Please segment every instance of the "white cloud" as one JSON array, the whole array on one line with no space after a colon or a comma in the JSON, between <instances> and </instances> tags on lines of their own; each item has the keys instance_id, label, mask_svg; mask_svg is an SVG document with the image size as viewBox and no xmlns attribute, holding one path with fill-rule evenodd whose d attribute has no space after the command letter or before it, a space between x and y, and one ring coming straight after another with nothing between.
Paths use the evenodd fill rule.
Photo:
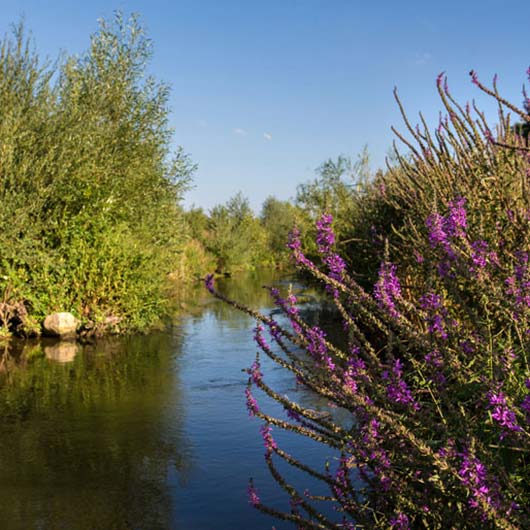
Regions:
<instances>
[{"instance_id":1,"label":"white cloud","mask_svg":"<svg viewBox=\"0 0 530 530\"><path fill-rule=\"evenodd\" d=\"M422 52L424 53L416 53L415 62L416 65L424 65L428 63L432 58L431 54L427 52Z\"/></svg>"},{"instance_id":2,"label":"white cloud","mask_svg":"<svg viewBox=\"0 0 530 530\"><path fill-rule=\"evenodd\" d=\"M269 133L265 133L264 132L263 137L268 141L272 140L272 135Z\"/></svg>"},{"instance_id":3,"label":"white cloud","mask_svg":"<svg viewBox=\"0 0 530 530\"><path fill-rule=\"evenodd\" d=\"M237 128L233 130L233 132L234 134L242 136L246 136L248 134L247 131L241 128Z\"/></svg>"}]
</instances>

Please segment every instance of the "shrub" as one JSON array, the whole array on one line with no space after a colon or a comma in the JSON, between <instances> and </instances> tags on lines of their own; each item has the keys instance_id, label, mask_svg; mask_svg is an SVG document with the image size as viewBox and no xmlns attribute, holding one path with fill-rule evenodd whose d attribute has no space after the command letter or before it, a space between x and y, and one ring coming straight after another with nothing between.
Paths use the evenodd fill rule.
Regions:
<instances>
[{"instance_id":1,"label":"shrub","mask_svg":"<svg viewBox=\"0 0 530 530\"><path fill-rule=\"evenodd\" d=\"M281 265L289 263L289 259L288 250L285 244L289 233L293 226L298 223L301 216L301 210L288 201L282 201L272 196L268 196L263 203L260 215L261 224L266 234L267 240L267 247L271 254L270 259L277 265Z\"/></svg>"},{"instance_id":2,"label":"shrub","mask_svg":"<svg viewBox=\"0 0 530 530\"><path fill-rule=\"evenodd\" d=\"M152 48L136 18L126 20L118 13L111 23L102 21L98 32L92 36L89 50L79 57L70 57L53 67L42 65L20 26L0 46L0 102L3 110L0 119L0 201L0 292L8 293L13 303L22 303L30 314L39 318L54 310L71 311L83 319L100 320L109 315L119 317L126 328L141 329L149 326L168 313L168 299L165 293L167 275L176 265L183 240L183 221L179 201L194 168L182 151L170 154L171 130L168 126L168 87L145 75ZM1 322L5 326L13 326L13 322Z\"/></svg>"}]
</instances>

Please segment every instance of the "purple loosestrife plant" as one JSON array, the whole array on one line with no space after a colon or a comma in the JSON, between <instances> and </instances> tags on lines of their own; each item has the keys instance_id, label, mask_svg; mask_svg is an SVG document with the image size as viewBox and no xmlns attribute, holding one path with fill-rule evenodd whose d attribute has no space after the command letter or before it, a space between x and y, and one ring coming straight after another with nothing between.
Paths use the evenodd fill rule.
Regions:
<instances>
[{"instance_id":1,"label":"purple loosestrife plant","mask_svg":"<svg viewBox=\"0 0 530 530\"><path fill-rule=\"evenodd\" d=\"M304 389L327 401L339 414L323 415L274 389L257 360L248 370L247 402L251 415L263 421L266 465L286 497L285 509L269 506L265 499L258 499L252 482L249 488L251 503L260 510L300 528L315 529L495 529L516 530L530 528L530 279L529 274L530 220L528 203L504 200L508 187L497 187L485 209L477 211L474 196L458 193L439 201L415 221L414 241L398 249L390 243L373 289L362 288L338 258L331 216L325 215L317 223L317 244L322 264L316 264L304 255L298 230L292 233L289 244L295 263L323 284L341 322L342 338L336 342L318 326L305 321L294 293L269 290L283 318L275 319L229 300L207 282L216 296L247 312L258 322L254 336L260 353L287 371ZM485 123L460 122L456 110L450 121L458 129L453 144L461 161L471 164L477 155L482 165L493 159L493 150L503 149L522 157L518 151L489 140ZM305 461L288 453L271 435L271 428L286 430L329 447L338 457L330 462ZM403 161L403 167L418 177L420 171L428 172L450 149L439 148L422 132L415 140L432 151L428 159L418 159L421 149L412 152L416 165ZM298 489L281 471L287 465L326 485L329 494L322 496ZM258 406L256 397L278 401L285 413L277 418ZM443 119L436 138L448 137L450 124ZM439 85L448 105L453 101L441 76ZM475 138L472 153L465 154L466 139ZM527 171L528 160L516 159ZM329 503L333 510L321 510L322 503ZM387 186L385 196L395 193ZM483 87L475 74L473 81Z\"/></svg>"},{"instance_id":2,"label":"purple loosestrife plant","mask_svg":"<svg viewBox=\"0 0 530 530\"><path fill-rule=\"evenodd\" d=\"M467 307L473 292L462 291L460 275L467 274L469 280L478 281L473 268L489 263L478 263L472 248L490 249L489 243L470 247L466 223L465 199L460 198L450 203L446 214L440 214L451 248L453 277L434 277L433 288L419 295L405 295L395 266L387 260L382 263L379 278L371 294L363 291L343 269L337 278L325 261L334 240L327 215L318 225L325 272L304 257L298 244L292 248L298 262L331 288L330 292L349 337L347 350L337 348L320 327L304 322L296 295L270 288L271 295L289 325L284 327L268 316L246 309L258 322L253 335L260 352L291 372L298 382L352 417L348 425L318 414L278 393L270 386L257 358L248 371L247 405L250 414L265 421L261 431L265 445L267 466L296 508L283 512L251 497L260 510L305 528L343 528L344 524L378 528L508 528L523 528L529 523L530 475L528 467L530 399L526 382L530 379L524 353L529 350L528 336L513 329L491 335L492 325L476 321L483 302ZM272 437L271 426L286 429L327 445L340 453L339 465L332 474L296 459L282 450ZM308 495L289 484L276 467L275 460L281 460L329 485L329 502L333 503L337 519L319 512ZM497 295L506 296L506 277L513 277L519 289L527 274L525 256L499 257L489 276L479 279ZM251 387L280 402L286 412L286 419L272 417L260 409ZM446 247L433 246L431 260L445 259ZM508 340L512 344L509 364L501 346ZM511 311L511 304L502 299L498 310ZM515 292L513 303L520 305L521 293Z\"/></svg>"}]
</instances>

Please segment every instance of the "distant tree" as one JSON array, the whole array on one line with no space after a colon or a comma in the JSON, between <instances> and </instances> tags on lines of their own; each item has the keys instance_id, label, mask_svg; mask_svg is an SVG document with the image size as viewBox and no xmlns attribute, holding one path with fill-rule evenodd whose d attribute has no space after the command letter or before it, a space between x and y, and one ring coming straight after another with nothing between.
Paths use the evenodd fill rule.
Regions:
<instances>
[{"instance_id":1,"label":"distant tree","mask_svg":"<svg viewBox=\"0 0 530 530\"><path fill-rule=\"evenodd\" d=\"M299 209L289 201L282 201L270 195L264 202L262 208L260 216L261 223L266 232L268 245L274 256L277 262L286 258L288 254L286 243L287 243L289 233L295 225L299 224L301 213Z\"/></svg>"},{"instance_id":2,"label":"distant tree","mask_svg":"<svg viewBox=\"0 0 530 530\"><path fill-rule=\"evenodd\" d=\"M207 249L217 257L217 272L228 272L236 269L256 266L261 261L265 260L266 246L266 239L264 231L249 205L248 200L239 192L224 204L215 206L210 212L206 245Z\"/></svg>"},{"instance_id":3,"label":"distant tree","mask_svg":"<svg viewBox=\"0 0 530 530\"><path fill-rule=\"evenodd\" d=\"M329 159L316 169L317 176L314 180L298 185L295 203L303 213L303 219L302 223L306 229L304 239L304 244L310 254L316 251L312 226L318 217L323 213L328 213L334 216L337 237L339 241L344 239L351 230L351 223L352 211L355 207L355 198L363 189L366 184L372 177L368 151L366 146L354 162L350 157L341 155L334 159Z\"/></svg>"}]
</instances>

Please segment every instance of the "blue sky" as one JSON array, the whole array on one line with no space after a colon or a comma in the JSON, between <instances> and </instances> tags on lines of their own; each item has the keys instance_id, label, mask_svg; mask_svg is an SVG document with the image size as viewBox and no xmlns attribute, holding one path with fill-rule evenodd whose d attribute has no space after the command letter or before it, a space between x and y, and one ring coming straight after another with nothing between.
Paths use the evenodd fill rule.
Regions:
<instances>
[{"instance_id":1,"label":"blue sky","mask_svg":"<svg viewBox=\"0 0 530 530\"><path fill-rule=\"evenodd\" d=\"M468 73L473 67L486 82L497 72L501 93L516 103L522 102L521 89L530 60L528 33L529 1L461 1L457 2L324 0L158 0L74 1L0 0L2 34L23 14L41 53L55 58L61 49L74 54L86 49L99 17L111 17L114 9L139 13L155 46L151 73L171 85L171 123L175 130L175 145L182 145L198 165L194 189L187 194L186 203L210 208L241 190L256 210L270 193L284 200L295 195L297 184L314 177L314 169L327 158L343 154L356 156L367 144L374 168L382 167L393 138L389 126L402 124L391 92L395 85L412 119L420 109L433 124L441 107L434 84L439 71L447 71L451 91L461 100L476 98L481 108L494 117L494 105L469 82Z\"/></svg>"}]
</instances>

